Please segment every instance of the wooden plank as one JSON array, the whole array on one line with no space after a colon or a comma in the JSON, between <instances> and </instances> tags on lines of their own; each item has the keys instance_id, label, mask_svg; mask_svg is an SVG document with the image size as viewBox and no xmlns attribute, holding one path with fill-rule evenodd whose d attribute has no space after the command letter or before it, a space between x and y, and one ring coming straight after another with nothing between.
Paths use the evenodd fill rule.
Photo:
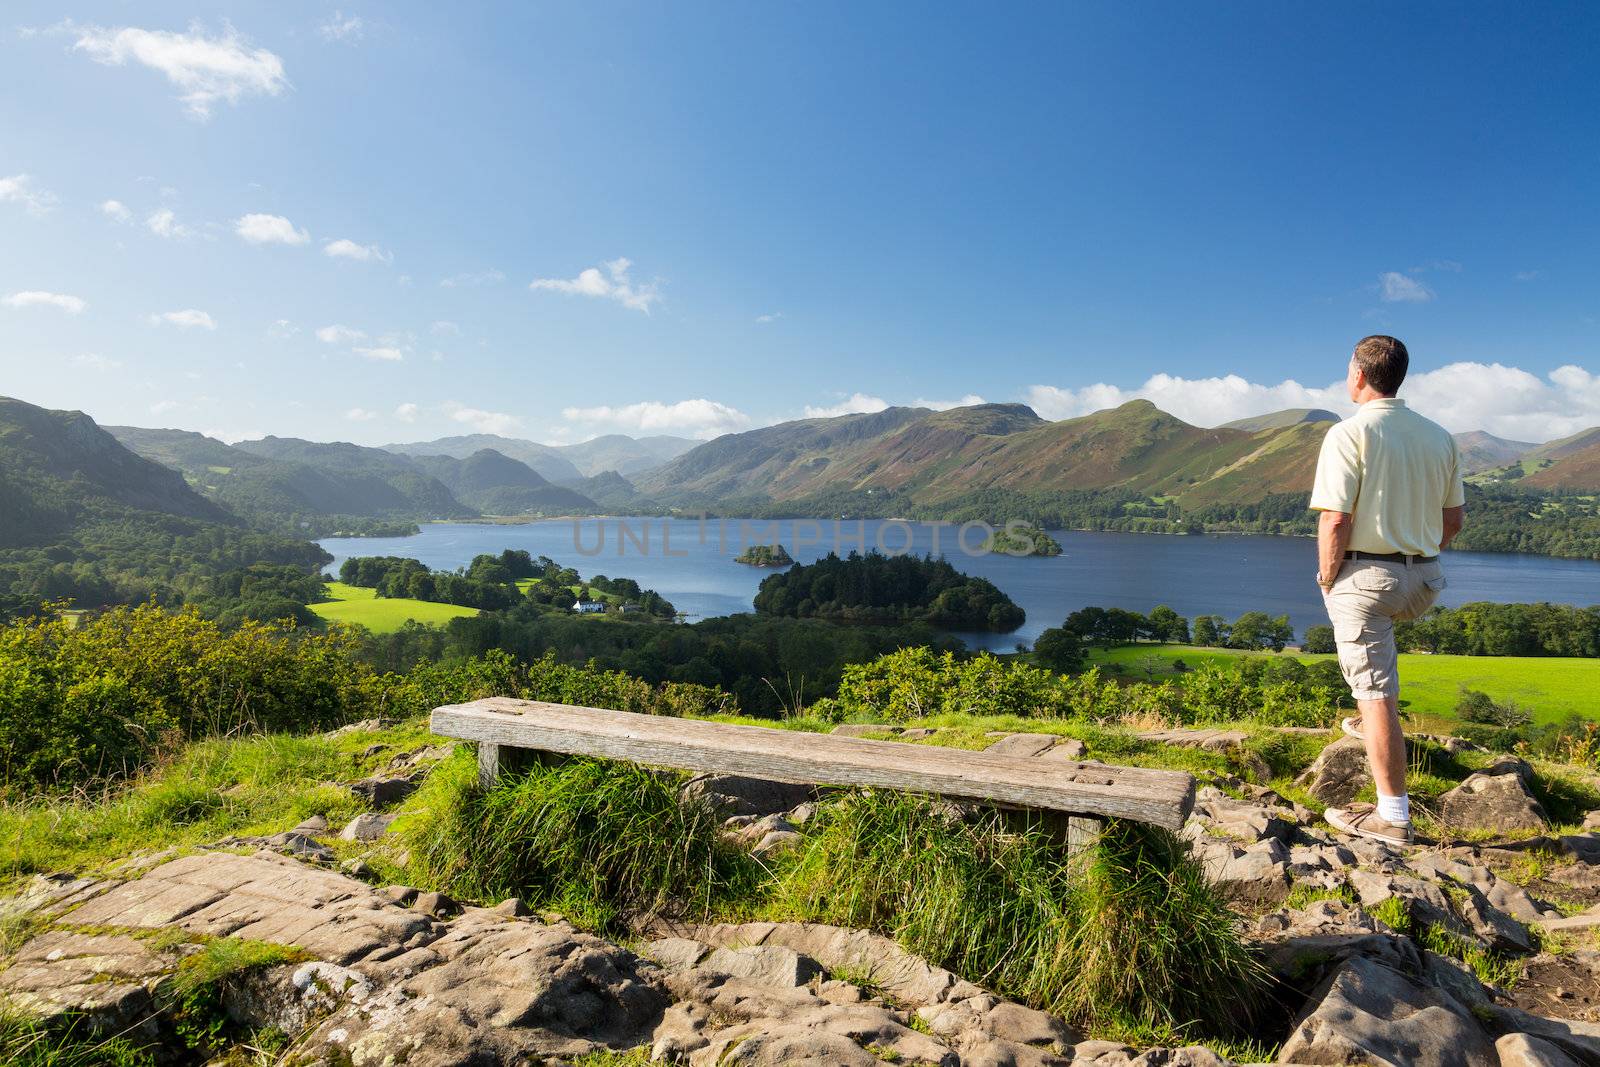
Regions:
<instances>
[{"instance_id":1,"label":"wooden plank","mask_svg":"<svg viewBox=\"0 0 1600 1067\"><path fill-rule=\"evenodd\" d=\"M614 759L699 772L725 773L793 783L885 788L937 794L1007 806L1140 821L1176 830L1182 826L1193 803L1194 781L1187 773L1058 760L1042 760L941 747L656 716L508 698L493 698L438 708L432 714L432 732L498 746Z\"/></svg>"}]
</instances>

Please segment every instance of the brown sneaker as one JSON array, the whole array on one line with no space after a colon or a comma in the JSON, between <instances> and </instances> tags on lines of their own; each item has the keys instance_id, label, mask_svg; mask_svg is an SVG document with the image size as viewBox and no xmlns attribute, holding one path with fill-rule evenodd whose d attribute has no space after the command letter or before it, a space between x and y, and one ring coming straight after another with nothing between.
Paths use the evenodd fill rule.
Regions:
<instances>
[{"instance_id":1,"label":"brown sneaker","mask_svg":"<svg viewBox=\"0 0 1600 1067\"><path fill-rule=\"evenodd\" d=\"M1364 739L1362 732L1362 719L1359 714L1354 716L1344 718L1341 722L1341 728L1344 734L1350 737L1358 739Z\"/></svg>"},{"instance_id":2,"label":"brown sneaker","mask_svg":"<svg viewBox=\"0 0 1600 1067\"><path fill-rule=\"evenodd\" d=\"M1413 841L1412 826L1391 824L1379 816L1376 807L1370 804L1354 804L1344 809L1329 807L1324 812L1324 819L1336 830L1397 846L1409 846Z\"/></svg>"}]
</instances>

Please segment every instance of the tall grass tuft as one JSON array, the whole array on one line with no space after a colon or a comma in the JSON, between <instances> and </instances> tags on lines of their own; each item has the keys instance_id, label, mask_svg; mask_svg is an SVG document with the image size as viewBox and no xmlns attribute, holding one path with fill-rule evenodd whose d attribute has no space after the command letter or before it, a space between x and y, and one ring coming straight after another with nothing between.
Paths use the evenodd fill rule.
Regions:
<instances>
[{"instance_id":1,"label":"tall grass tuft","mask_svg":"<svg viewBox=\"0 0 1600 1067\"><path fill-rule=\"evenodd\" d=\"M779 915L881 930L917 954L1001 993L1086 1023L1142 1036L1231 1033L1243 1022L1238 1012L1265 983L1265 971L1239 937L1238 923L1174 836L1129 824L1113 825L1099 846L1069 861L1060 842L1037 823L1020 824L992 811L963 817L948 806L913 796L885 793L850 797L829 808L801 854L774 886L773 908Z\"/></svg>"},{"instance_id":2,"label":"tall grass tuft","mask_svg":"<svg viewBox=\"0 0 1600 1067\"><path fill-rule=\"evenodd\" d=\"M413 868L422 879L464 899L492 901L515 895L532 904L557 907L584 924L604 930L628 913L649 912L708 918L715 906L755 895L760 867L744 853L720 839L720 817L707 803L680 797L682 778L629 764L580 759L503 778L492 790L480 789L471 755L464 752L435 770L418 802L429 815L409 832Z\"/></svg>"}]
</instances>

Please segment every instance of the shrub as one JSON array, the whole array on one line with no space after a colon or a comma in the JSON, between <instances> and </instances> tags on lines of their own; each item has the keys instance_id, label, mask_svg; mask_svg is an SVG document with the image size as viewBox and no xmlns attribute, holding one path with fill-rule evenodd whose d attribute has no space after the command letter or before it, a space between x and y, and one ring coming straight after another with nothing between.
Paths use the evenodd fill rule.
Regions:
<instances>
[{"instance_id":1,"label":"shrub","mask_svg":"<svg viewBox=\"0 0 1600 1067\"><path fill-rule=\"evenodd\" d=\"M1503 729L1514 730L1531 724L1533 715L1510 699L1503 704L1495 702L1488 694L1461 685L1460 690L1461 695L1455 710L1458 716L1465 722L1488 725Z\"/></svg>"},{"instance_id":2,"label":"shrub","mask_svg":"<svg viewBox=\"0 0 1600 1067\"><path fill-rule=\"evenodd\" d=\"M89 618L76 629L63 619L29 619L0 628L0 784L29 786L69 784L95 777L128 774L178 742L218 734L318 729L365 715L376 697L375 675L358 658L357 639L339 630L325 636L296 631L292 625L247 622L228 632L191 610L176 613L148 605L111 610Z\"/></svg>"}]
</instances>

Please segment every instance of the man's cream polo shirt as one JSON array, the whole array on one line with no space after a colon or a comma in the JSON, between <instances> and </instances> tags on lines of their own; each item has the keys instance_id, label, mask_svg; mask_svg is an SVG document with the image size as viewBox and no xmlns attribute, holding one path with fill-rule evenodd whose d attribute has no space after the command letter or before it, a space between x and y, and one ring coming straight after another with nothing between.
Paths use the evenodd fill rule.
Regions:
<instances>
[{"instance_id":1,"label":"man's cream polo shirt","mask_svg":"<svg viewBox=\"0 0 1600 1067\"><path fill-rule=\"evenodd\" d=\"M1442 535L1442 509L1465 504L1456 441L1442 427L1408 409L1400 398L1380 398L1363 403L1353 416L1329 428L1322 445L1310 505L1313 510L1345 512L1353 515L1350 549L1383 554L1398 552L1429 556L1439 554Z\"/></svg>"}]
</instances>

